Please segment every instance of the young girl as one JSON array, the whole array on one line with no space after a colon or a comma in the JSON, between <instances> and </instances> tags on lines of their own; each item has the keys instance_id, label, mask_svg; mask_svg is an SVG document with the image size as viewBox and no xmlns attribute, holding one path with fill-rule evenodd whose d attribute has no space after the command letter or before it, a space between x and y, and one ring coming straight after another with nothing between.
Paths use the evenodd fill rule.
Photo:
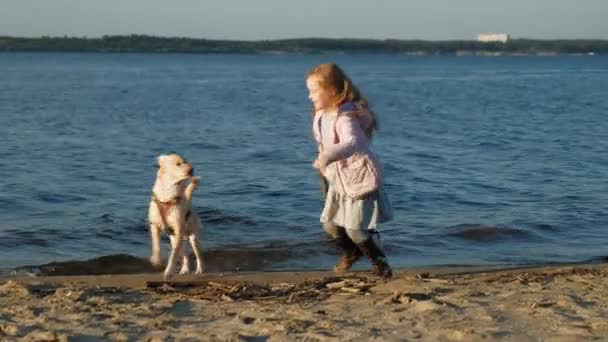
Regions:
<instances>
[{"instance_id":1,"label":"young girl","mask_svg":"<svg viewBox=\"0 0 608 342\"><path fill-rule=\"evenodd\" d=\"M313 108L313 132L318 145L318 156L312 165L319 170L328 186L324 207L320 219L326 232L333 237L344 254L334 267L334 271L339 273L347 271L362 255L366 255L372 262L374 273L383 277L392 277L392 272L378 239L377 224L392 219L391 206L382 187L382 170L378 159L368 147L377 124L374 114L369 108L367 100L363 97L347 75L335 64L320 64L307 73L306 82Z\"/></svg>"}]
</instances>

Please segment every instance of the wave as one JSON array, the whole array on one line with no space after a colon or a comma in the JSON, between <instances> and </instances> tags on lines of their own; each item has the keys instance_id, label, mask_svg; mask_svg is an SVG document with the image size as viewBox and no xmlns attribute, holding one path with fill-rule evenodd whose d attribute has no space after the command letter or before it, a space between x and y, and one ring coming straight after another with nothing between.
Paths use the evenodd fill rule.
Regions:
<instances>
[{"instance_id":1,"label":"wave","mask_svg":"<svg viewBox=\"0 0 608 342\"><path fill-rule=\"evenodd\" d=\"M14 269L12 273L21 274L28 274L42 276L93 275L130 274L161 272L162 268L154 267L149 263L148 259L128 254L112 254L85 260L72 260L36 265L21 266ZM294 256L293 248L289 247L273 248L227 248L203 251L203 257L206 272L260 271L271 268L275 264L287 261ZM190 254L190 265L194 265L194 257Z\"/></svg>"},{"instance_id":2,"label":"wave","mask_svg":"<svg viewBox=\"0 0 608 342\"><path fill-rule=\"evenodd\" d=\"M466 240L480 242L492 242L517 239L523 239L532 238L533 234L521 229L478 224L458 224L460 225L451 226L447 228L449 230L448 235Z\"/></svg>"},{"instance_id":3,"label":"wave","mask_svg":"<svg viewBox=\"0 0 608 342\"><path fill-rule=\"evenodd\" d=\"M99 257L83 261L74 260L59 262L52 262L47 264L31 266L24 266L14 269L15 273L20 274L24 273L45 276L85 275L118 274L128 274L154 272L155 268L145 259L130 255L124 254L111 255Z\"/></svg>"},{"instance_id":4,"label":"wave","mask_svg":"<svg viewBox=\"0 0 608 342\"><path fill-rule=\"evenodd\" d=\"M256 226L256 222L247 216L243 216L234 214L230 214L218 209L212 208L204 208L202 209L196 210L203 224L207 223L222 224L237 224L251 227L252 226Z\"/></svg>"}]
</instances>

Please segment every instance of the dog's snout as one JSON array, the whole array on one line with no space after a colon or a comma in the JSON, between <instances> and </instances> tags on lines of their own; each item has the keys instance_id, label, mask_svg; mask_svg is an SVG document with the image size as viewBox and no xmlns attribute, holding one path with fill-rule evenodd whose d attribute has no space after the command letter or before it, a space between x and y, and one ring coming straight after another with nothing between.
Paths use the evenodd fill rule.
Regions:
<instances>
[{"instance_id":1,"label":"dog's snout","mask_svg":"<svg viewBox=\"0 0 608 342\"><path fill-rule=\"evenodd\" d=\"M194 167L190 166L188 171L188 175L191 176L193 175L193 168Z\"/></svg>"}]
</instances>

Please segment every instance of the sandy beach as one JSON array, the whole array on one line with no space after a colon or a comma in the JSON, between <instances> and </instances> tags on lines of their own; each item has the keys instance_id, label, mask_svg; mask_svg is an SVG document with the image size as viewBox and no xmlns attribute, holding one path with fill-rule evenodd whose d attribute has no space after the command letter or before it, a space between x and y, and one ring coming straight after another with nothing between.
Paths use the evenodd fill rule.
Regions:
<instances>
[{"instance_id":1,"label":"sandy beach","mask_svg":"<svg viewBox=\"0 0 608 342\"><path fill-rule=\"evenodd\" d=\"M145 274L31 277L0 277L0 341L109 341L194 341L205 340L236 341L569 341L608 340L608 263L509 269L454 268L401 270L389 281L380 280L365 272L354 272L339 276L329 272L281 272L237 274L208 274L200 278L179 277L170 283L160 282L160 274Z\"/></svg>"}]
</instances>

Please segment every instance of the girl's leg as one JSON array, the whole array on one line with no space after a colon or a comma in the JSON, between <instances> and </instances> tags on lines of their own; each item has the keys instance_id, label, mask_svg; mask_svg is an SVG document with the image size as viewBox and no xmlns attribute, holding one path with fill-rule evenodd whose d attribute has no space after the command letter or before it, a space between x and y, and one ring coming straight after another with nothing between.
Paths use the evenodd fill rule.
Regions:
<instances>
[{"instance_id":1,"label":"girl's leg","mask_svg":"<svg viewBox=\"0 0 608 342\"><path fill-rule=\"evenodd\" d=\"M338 262L333 268L336 273L342 273L348 271L357 260L362 256L362 252L357 245L348 235L346 230L342 227L338 227L338 235L336 239L336 242L343 252L342 256Z\"/></svg>"},{"instance_id":2,"label":"girl's leg","mask_svg":"<svg viewBox=\"0 0 608 342\"><path fill-rule=\"evenodd\" d=\"M323 226L324 230L333 238L343 254L333 269L337 273L342 273L348 271L356 261L360 258L362 254L358 247L348 235L344 227L341 227L324 221Z\"/></svg>"},{"instance_id":3,"label":"girl's leg","mask_svg":"<svg viewBox=\"0 0 608 342\"><path fill-rule=\"evenodd\" d=\"M338 235L339 227L330 222L322 222L322 226L324 230L332 239L336 239Z\"/></svg>"},{"instance_id":4,"label":"girl's leg","mask_svg":"<svg viewBox=\"0 0 608 342\"><path fill-rule=\"evenodd\" d=\"M379 234L376 230L350 229L346 231L350 237L357 245L359 250L371 260L373 268L373 273L384 278L388 278L392 277L392 270L388 263L384 252L379 242Z\"/></svg>"}]
</instances>

